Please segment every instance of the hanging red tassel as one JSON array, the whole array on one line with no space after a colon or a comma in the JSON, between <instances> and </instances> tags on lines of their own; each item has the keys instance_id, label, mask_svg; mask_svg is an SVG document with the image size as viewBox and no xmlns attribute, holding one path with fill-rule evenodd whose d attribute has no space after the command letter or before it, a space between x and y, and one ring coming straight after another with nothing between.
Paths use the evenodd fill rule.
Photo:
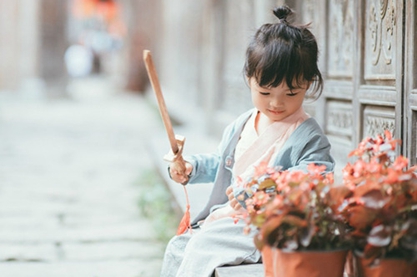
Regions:
<instances>
[{"instance_id":1,"label":"hanging red tassel","mask_svg":"<svg viewBox=\"0 0 417 277\"><path fill-rule=\"evenodd\" d=\"M189 202L188 193L185 185L183 186L186 199L186 209L182 219L181 220L176 233L178 235L184 234L187 230L190 230L190 234L192 231L190 221L190 206Z\"/></svg>"}]
</instances>

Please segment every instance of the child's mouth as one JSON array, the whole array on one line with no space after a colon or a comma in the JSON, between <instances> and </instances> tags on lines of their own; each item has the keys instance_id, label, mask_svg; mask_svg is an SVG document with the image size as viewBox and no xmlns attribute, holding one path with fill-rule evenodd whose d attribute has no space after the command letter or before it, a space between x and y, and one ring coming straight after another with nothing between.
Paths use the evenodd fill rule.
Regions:
<instances>
[{"instance_id":1,"label":"child's mouth","mask_svg":"<svg viewBox=\"0 0 417 277\"><path fill-rule=\"evenodd\" d=\"M273 114L278 114L276 115L284 113L284 111L278 111L272 110L268 110L269 112Z\"/></svg>"}]
</instances>

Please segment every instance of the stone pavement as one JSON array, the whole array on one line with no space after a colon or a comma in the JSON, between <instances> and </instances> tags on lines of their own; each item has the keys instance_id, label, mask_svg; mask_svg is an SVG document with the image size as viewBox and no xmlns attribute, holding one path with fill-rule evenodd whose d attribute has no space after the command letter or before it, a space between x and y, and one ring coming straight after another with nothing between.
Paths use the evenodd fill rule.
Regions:
<instances>
[{"instance_id":1,"label":"stone pavement","mask_svg":"<svg viewBox=\"0 0 417 277\"><path fill-rule=\"evenodd\" d=\"M142 171L153 169L147 139L162 129L159 114L140 96L123 93L114 88L112 83L93 78L73 83L69 90L71 96L67 99L46 99L42 97L0 95L0 277L47 277L51 276L104 277L110 276L125 277L154 277L159 275L164 245L156 240L150 222L139 214L137 203L141 188L136 183Z\"/></svg>"}]
</instances>

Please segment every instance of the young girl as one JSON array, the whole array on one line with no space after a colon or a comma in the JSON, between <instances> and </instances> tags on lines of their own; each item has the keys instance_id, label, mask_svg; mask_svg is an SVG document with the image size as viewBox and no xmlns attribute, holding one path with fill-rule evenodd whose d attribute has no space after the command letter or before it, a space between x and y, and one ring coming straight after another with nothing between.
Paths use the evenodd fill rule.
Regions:
<instances>
[{"instance_id":1,"label":"young girl","mask_svg":"<svg viewBox=\"0 0 417 277\"><path fill-rule=\"evenodd\" d=\"M315 38L306 26L294 26L287 22L287 18L292 12L288 7L284 6L273 10L274 14L279 18L279 22L274 24L265 24L259 28L247 49L246 57L245 72L250 89L254 108L240 116L226 128L217 153L196 155L185 158L186 173L190 183L213 182L213 189L206 206L192 222L195 228L192 233L186 233L172 238L166 249L161 276L200 277L210 277L217 266L259 262L261 257L253 242L255 231L247 236L243 231L246 222L240 221L235 224L231 214L245 212L235 197L235 193L232 188L238 177L244 179L252 174L255 166L266 162L270 166L280 166L283 170L306 169L309 163L325 165L328 171L333 171L334 161L330 155L330 144L316 121L303 111L302 104L306 96L318 97L321 93L323 84L321 74L317 66L318 50ZM171 178L178 183L185 183L187 179L175 170L175 164L171 164L170 170ZM196 224L204 220L204 224Z\"/></svg>"}]
</instances>

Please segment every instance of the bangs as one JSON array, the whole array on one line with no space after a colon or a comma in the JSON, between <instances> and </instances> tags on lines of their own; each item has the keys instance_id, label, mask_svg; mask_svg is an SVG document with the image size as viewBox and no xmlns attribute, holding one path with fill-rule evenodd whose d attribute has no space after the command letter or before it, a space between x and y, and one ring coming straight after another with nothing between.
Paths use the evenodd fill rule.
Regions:
<instances>
[{"instance_id":1,"label":"bangs","mask_svg":"<svg viewBox=\"0 0 417 277\"><path fill-rule=\"evenodd\" d=\"M288 41L283 41L280 43L271 44L263 48L259 48L252 53L252 71L253 71L250 77L254 77L258 84L262 87L276 87L285 81L288 87L291 89L305 85L306 81L314 81L314 74L311 72L315 70L311 66L312 63L306 55L303 57L302 53Z\"/></svg>"},{"instance_id":2,"label":"bangs","mask_svg":"<svg viewBox=\"0 0 417 277\"><path fill-rule=\"evenodd\" d=\"M254 56L253 76L257 82L262 87L276 87L285 81L289 88L291 89L296 86L300 86L305 83L305 73L296 66L300 64L300 58L294 53L292 44L286 41L282 41L279 43L271 44L263 48L259 48L258 52ZM255 59L257 55L259 59Z\"/></svg>"}]
</instances>

